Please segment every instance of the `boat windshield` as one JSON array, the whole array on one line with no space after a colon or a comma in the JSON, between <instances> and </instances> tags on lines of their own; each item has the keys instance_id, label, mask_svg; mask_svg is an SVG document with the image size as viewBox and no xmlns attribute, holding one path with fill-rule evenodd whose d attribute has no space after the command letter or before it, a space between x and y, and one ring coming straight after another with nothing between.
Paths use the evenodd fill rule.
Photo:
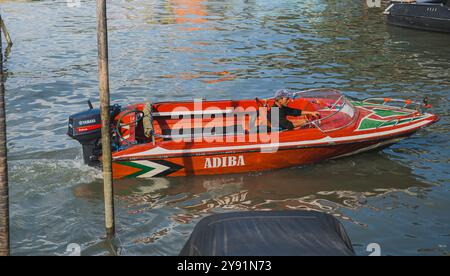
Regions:
<instances>
[{"instance_id":1,"label":"boat windshield","mask_svg":"<svg viewBox=\"0 0 450 276\"><path fill-rule=\"evenodd\" d=\"M334 131L345 127L353 123L356 114L355 109L348 99L338 90L320 89L315 89L311 90L295 92L290 92L292 98L300 98L306 102L306 109L320 112L321 117L318 119L309 123L315 126L324 132Z\"/></svg>"}]
</instances>

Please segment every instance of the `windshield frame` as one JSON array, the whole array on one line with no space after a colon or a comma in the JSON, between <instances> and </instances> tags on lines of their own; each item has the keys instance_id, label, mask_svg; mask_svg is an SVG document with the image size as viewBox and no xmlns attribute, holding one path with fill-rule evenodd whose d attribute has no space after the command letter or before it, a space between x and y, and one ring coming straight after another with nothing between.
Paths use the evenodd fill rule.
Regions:
<instances>
[{"instance_id":1,"label":"windshield frame","mask_svg":"<svg viewBox=\"0 0 450 276\"><path fill-rule=\"evenodd\" d=\"M309 125L313 125L318 128L321 132L326 133L338 130L345 128L354 123L357 117L358 117L357 110L351 103L344 94L340 91L335 89L330 89L321 88L317 89L312 89L301 91L288 91L293 99L299 96L305 99L314 98L314 96L307 93L327 93L334 94L338 98L334 103L329 109L332 110L338 105L340 101L344 101L343 102L339 109L324 117L306 123L302 126ZM333 117L342 112L347 106L352 110L353 114L352 116L349 115L351 118L347 123L341 126L330 129L323 129L321 126L321 122L328 119Z\"/></svg>"}]
</instances>

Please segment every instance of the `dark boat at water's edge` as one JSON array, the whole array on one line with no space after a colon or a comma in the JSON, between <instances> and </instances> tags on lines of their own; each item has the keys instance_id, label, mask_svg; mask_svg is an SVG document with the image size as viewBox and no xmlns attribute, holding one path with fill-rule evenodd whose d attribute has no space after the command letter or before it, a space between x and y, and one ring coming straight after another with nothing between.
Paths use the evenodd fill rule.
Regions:
<instances>
[{"instance_id":1,"label":"dark boat at water's edge","mask_svg":"<svg viewBox=\"0 0 450 276\"><path fill-rule=\"evenodd\" d=\"M392 1L390 6L385 10L384 14L386 15L388 24L397 26L417 29L430 31L450 33L450 4L448 0L422 0L415 3L411 3Z\"/></svg>"}]
</instances>

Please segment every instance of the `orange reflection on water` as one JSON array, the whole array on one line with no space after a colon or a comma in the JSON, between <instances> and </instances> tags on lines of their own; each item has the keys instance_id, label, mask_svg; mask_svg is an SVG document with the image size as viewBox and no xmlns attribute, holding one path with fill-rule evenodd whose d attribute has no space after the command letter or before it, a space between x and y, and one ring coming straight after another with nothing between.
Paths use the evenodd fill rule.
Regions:
<instances>
[{"instance_id":1,"label":"orange reflection on water","mask_svg":"<svg viewBox=\"0 0 450 276\"><path fill-rule=\"evenodd\" d=\"M199 24L207 22L206 16L208 15L205 8L204 4L205 0L171 0L170 2L173 7L173 11L176 16L175 20L177 24L190 23L194 23Z\"/></svg>"},{"instance_id":2,"label":"orange reflection on water","mask_svg":"<svg viewBox=\"0 0 450 276\"><path fill-rule=\"evenodd\" d=\"M164 75L161 77L166 78L178 78L184 80L191 80L193 79L202 77L202 74L196 74L189 72L181 72L175 75L173 74Z\"/></svg>"},{"instance_id":3,"label":"orange reflection on water","mask_svg":"<svg viewBox=\"0 0 450 276\"><path fill-rule=\"evenodd\" d=\"M219 83L220 82L233 80L234 79L238 77L235 75L234 75L228 71L220 71L218 72L209 72L208 75L221 76L220 78L211 80L205 80L202 82L209 84Z\"/></svg>"},{"instance_id":4,"label":"orange reflection on water","mask_svg":"<svg viewBox=\"0 0 450 276\"><path fill-rule=\"evenodd\" d=\"M234 79L238 77L234 75L229 75L231 76L223 77L218 79L210 80L204 80L203 82L207 83L208 84L213 84L221 82L234 80Z\"/></svg>"},{"instance_id":5,"label":"orange reflection on water","mask_svg":"<svg viewBox=\"0 0 450 276\"><path fill-rule=\"evenodd\" d=\"M172 7L172 11L175 16L175 22L180 25L179 30L186 32L191 32L201 30L213 30L215 28L199 26L201 24L203 25L208 22L207 17L208 15L206 5L205 7L206 0L168 0ZM219 72L182 72L176 75L166 75L161 77L168 78L178 78L184 80L189 80L207 77L201 82L208 84L214 84L226 81L236 80L237 76L227 71L221 71ZM195 53L205 52L204 51L185 46L172 49L175 51ZM210 43L202 41L192 42L196 46L208 46ZM190 25L195 24L197 25Z\"/></svg>"}]
</instances>

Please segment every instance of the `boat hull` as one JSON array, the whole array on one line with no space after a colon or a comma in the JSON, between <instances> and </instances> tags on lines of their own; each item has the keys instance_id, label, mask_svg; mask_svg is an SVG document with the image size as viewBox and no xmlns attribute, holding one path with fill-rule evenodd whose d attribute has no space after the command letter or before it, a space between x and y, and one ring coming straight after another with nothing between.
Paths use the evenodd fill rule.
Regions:
<instances>
[{"instance_id":1,"label":"boat hull","mask_svg":"<svg viewBox=\"0 0 450 276\"><path fill-rule=\"evenodd\" d=\"M334 144L288 148L281 148L274 152L262 152L258 150L237 152L227 152L159 158L147 158L123 160L113 162L113 170L114 178L136 178L169 177L200 175L230 174L270 170L292 167L315 163L326 160L349 156L368 151L384 148L412 135L416 131L414 131L395 137L340 144Z\"/></svg>"},{"instance_id":2,"label":"boat hull","mask_svg":"<svg viewBox=\"0 0 450 276\"><path fill-rule=\"evenodd\" d=\"M437 4L417 4L395 3L389 10L387 14L387 20L388 24L397 26L422 30L440 32L450 33L450 9L448 6Z\"/></svg>"}]
</instances>

